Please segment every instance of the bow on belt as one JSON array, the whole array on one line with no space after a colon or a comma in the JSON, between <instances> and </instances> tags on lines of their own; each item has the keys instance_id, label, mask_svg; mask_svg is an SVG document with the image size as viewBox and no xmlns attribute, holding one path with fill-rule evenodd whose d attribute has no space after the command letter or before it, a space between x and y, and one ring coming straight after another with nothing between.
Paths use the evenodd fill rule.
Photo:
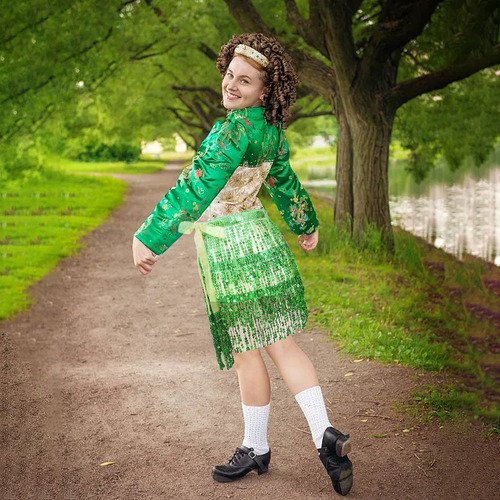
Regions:
<instances>
[{"instance_id":1,"label":"bow on belt","mask_svg":"<svg viewBox=\"0 0 500 500\"><path fill-rule=\"evenodd\" d=\"M203 288L206 296L214 313L218 311L219 307L217 302L215 290L211 276L209 265L208 257L202 234L205 233L220 238L225 238L225 229L222 227L208 224L204 222L198 222L194 223L189 221L184 221L180 223L178 230L184 234L189 234L195 230L194 239L198 256L198 267Z\"/></svg>"}]
</instances>

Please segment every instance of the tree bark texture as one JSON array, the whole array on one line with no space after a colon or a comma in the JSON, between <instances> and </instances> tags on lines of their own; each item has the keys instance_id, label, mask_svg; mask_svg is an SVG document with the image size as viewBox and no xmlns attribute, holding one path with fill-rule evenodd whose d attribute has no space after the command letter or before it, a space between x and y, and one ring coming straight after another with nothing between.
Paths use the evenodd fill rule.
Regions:
<instances>
[{"instance_id":1,"label":"tree bark texture","mask_svg":"<svg viewBox=\"0 0 500 500\"><path fill-rule=\"evenodd\" d=\"M378 120L366 121L360 127L351 128L353 149L353 197L354 201L353 218L353 235L360 240L365 233L368 224L374 225L382 231L383 240L390 251L393 247L393 240L389 206L388 189L388 178L389 148L392 129L392 120L388 120L386 116L380 116Z\"/></svg>"},{"instance_id":2,"label":"tree bark texture","mask_svg":"<svg viewBox=\"0 0 500 500\"><path fill-rule=\"evenodd\" d=\"M337 112L338 131L337 146L336 169L336 192L334 210L334 224L351 232L353 225L353 159L352 140L345 112L341 111Z\"/></svg>"}]
</instances>

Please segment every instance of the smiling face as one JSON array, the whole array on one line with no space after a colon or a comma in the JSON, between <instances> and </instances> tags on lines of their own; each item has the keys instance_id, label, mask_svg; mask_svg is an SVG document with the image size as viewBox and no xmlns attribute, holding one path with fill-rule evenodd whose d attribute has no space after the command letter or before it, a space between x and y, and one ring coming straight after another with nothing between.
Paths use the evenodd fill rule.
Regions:
<instances>
[{"instance_id":1,"label":"smiling face","mask_svg":"<svg viewBox=\"0 0 500 500\"><path fill-rule=\"evenodd\" d=\"M262 106L261 98L265 93L265 72L254 67L245 57L239 56L235 56L229 65L222 82L223 105L227 110L236 109L243 109L249 107L257 107Z\"/></svg>"}]
</instances>

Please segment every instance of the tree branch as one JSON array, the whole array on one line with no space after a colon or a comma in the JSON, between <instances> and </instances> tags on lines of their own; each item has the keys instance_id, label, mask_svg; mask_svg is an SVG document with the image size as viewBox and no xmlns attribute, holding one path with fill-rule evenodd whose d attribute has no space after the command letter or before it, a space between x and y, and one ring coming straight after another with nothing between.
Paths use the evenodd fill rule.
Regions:
<instances>
[{"instance_id":1,"label":"tree branch","mask_svg":"<svg viewBox=\"0 0 500 500\"><path fill-rule=\"evenodd\" d=\"M396 109L413 98L428 92L441 89L445 87L450 83L464 79L481 70L495 65L500 64L500 44L494 47L491 53L477 59L472 59L460 64L432 73L413 79L404 81L395 86L384 98L388 105Z\"/></svg>"},{"instance_id":2,"label":"tree branch","mask_svg":"<svg viewBox=\"0 0 500 500\"><path fill-rule=\"evenodd\" d=\"M170 107L167 106L166 109L172 112L180 122L190 127L200 128L198 129L204 130L204 127L200 124L195 123L186 118L184 118L176 108Z\"/></svg>"},{"instance_id":3,"label":"tree branch","mask_svg":"<svg viewBox=\"0 0 500 500\"><path fill-rule=\"evenodd\" d=\"M224 0L231 14L242 28L251 32L259 32L268 36L274 36L274 34L265 23L253 4L251 0Z\"/></svg>"},{"instance_id":4,"label":"tree branch","mask_svg":"<svg viewBox=\"0 0 500 500\"><path fill-rule=\"evenodd\" d=\"M139 60L143 59L168 52L175 44L164 51L143 56L145 52L166 38L166 36L161 36L163 37L158 38L138 49L129 59L133 61L134 60Z\"/></svg>"},{"instance_id":5,"label":"tree branch","mask_svg":"<svg viewBox=\"0 0 500 500\"><path fill-rule=\"evenodd\" d=\"M317 17L314 11L310 16L310 20L309 22L301 16L301 15L294 0L285 0L288 22L295 27L299 35L312 47L318 50L324 57L328 58L328 52L322 37L317 35L321 32L320 25L321 27L321 19L318 15L320 24L312 23L311 21L311 17Z\"/></svg>"},{"instance_id":6,"label":"tree branch","mask_svg":"<svg viewBox=\"0 0 500 500\"><path fill-rule=\"evenodd\" d=\"M332 116L332 110L330 109L331 110L317 111L306 113L302 113L300 112L296 114L292 114L292 119L293 117L294 121L302 118L309 118L321 116Z\"/></svg>"},{"instance_id":7,"label":"tree branch","mask_svg":"<svg viewBox=\"0 0 500 500\"><path fill-rule=\"evenodd\" d=\"M8 43L24 32L37 26L44 23L46 21L52 16L48 15L47 15L38 20L33 23L22 28L13 34L4 39L0 41L0 45L4 45L4 44Z\"/></svg>"},{"instance_id":8,"label":"tree branch","mask_svg":"<svg viewBox=\"0 0 500 500\"><path fill-rule=\"evenodd\" d=\"M218 99L220 99L220 94L213 89L213 88L206 86L202 86L198 87L194 86L184 86L172 85L171 89L178 91L198 92L197 91L209 93Z\"/></svg>"},{"instance_id":9,"label":"tree branch","mask_svg":"<svg viewBox=\"0 0 500 500\"><path fill-rule=\"evenodd\" d=\"M360 80L365 81L376 78L393 52L404 47L410 41L420 35L437 7L443 0L392 0L384 3L378 22L365 48L364 54L360 69Z\"/></svg>"},{"instance_id":10,"label":"tree branch","mask_svg":"<svg viewBox=\"0 0 500 500\"><path fill-rule=\"evenodd\" d=\"M55 79L55 75L52 75L48 77L48 78L38 85L34 87L28 87L23 89L17 93L9 96L4 99L5 100L0 101L0 105L1 105L10 100L14 99L23 95L31 90L38 90L44 87L49 84L49 83Z\"/></svg>"},{"instance_id":11,"label":"tree branch","mask_svg":"<svg viewBox=\"0 0 500 500\"><path fill-rule=\"evenodd\" d=\"M153 10L154 14L159 18L161 23L166 25L167 21L163 18L164 14L164 13L161 9L161 8L154 5L152 0L144 0L146 5Z\"/></svg>"},{"instance_id":12,"label":"tree branch","mask_svg":"<svg viewBox=\"0 0 500 500\"><path fill-rule=\"evenodd\" d=\"M207 132L211 129L212 125L209 121L200 105L196 101L195 99L191 99L182 94L177 91L177 96L179 100L183 103L190 112L199 119L201 128Z\"/></svg>"},{"instance_id":13,"label":"tree branch","mask_svg":"<svg viewBox=\"0 0 500 500\"><path fill-rule=\"evenodd\" d=\"M198 50L199 50L212 61L216 61L218 54L210 48L207 44L203 42L199 45Z\"/></svg>"},{"instance_id":14,"label":"tree branch","mask_svg":"<svg viewBox=\"0 0 500 500\"><path fill-rule=\"evenodd\" d=\"M98 76L98 77L93 80L93 82L88 85L89 90L93 92L98 89L101 85L117 71L119 66L118 67L117 61L113 60L108 63L104 69Z\"/></svg>"},{"instance_id":15,"label":"tree branch","mask_svg":"<svg viewBox=\"0 0 500 500\"><path fill-rule=\"evenodd\" d=\"M100 39L95 40L89 45L78 52L71 54L62 60L62 62L67 62L67 61L85 53L91 50L96 47L96 46L109 39L113 31L113 27L109 27L108 31L104 37Z\"/></svg>"},{"instance_id":16,"label":"tree branch","mask_svg":"<svg viewBox=\"0 0 500 500\"><path fill-rule=\"evenodd\" d=\"M185 134L182 133L184 132L178 131L178 134L181 138L191 150L196 150L196 147L195 140L192 142L187 139ZM194 138L192 135L191 137L194 139ZM189 135L188 133L187 135Z\"/></svg>"},{"instance_id":17,"label":"tree branch","mask_svg":"<svg viewBox=\"0 0 500 500\"><path fill-rule=\"evenodd\" d=\"M324 34L329 56L335 71L336 81L336 86L344 88L343 94L348 95L350 89L357 73L358 61L352 31L352 14L345 1L346 0L323 0L321 14L324 20Z\"/></svg>"}]
</instances>

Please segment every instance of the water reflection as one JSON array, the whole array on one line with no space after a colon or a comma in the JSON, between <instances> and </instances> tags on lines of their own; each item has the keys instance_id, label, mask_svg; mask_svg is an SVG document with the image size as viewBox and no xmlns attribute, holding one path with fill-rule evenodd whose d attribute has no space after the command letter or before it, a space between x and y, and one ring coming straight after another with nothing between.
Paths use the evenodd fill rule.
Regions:
<instances>
[{"instance_id":1,"label":"water reflection","mask_svg":"<svg viewBox=\"0 0 500 500\"><path fill-rule=\"evenodd\" d=\"M389 172L389 188L391 215L394 224L400 226L440 248L461 258L467 252L500 266L500 147L497 147L484 164L477 168L470 160L466 160L460 169L452 170L443 160L430 171L422 183L417 183L408 172L404 160L391 160ZM333 164L321 166L308 166L303 183L306 187L319 191L330 198L335 196L334 168Z\"/></svg>"},{"instance_id":2,"label":"water reflection","mask_svg":"<svg viewBox=\"0 0 500 500\"><path fill-rule=\"evenodd\" d=\"M460 181L452 185L441 183L432 184L418 195L407 195L391 196L390 205L393 224L400 226L440 248L461 258L467 252L500 266L500 167L488 168L481 179L470 173L465 174Z\"/></svg>"}]
</instances>

